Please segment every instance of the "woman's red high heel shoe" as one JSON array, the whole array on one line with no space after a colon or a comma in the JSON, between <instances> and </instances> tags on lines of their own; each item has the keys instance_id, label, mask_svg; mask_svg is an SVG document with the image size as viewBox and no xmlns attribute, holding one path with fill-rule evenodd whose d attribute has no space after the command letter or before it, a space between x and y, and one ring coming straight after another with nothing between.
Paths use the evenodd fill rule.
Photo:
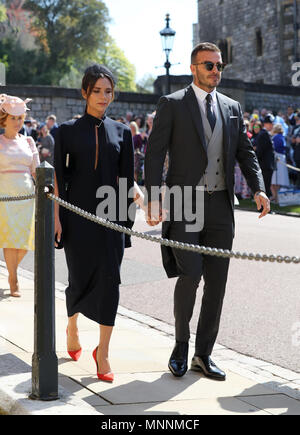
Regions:
<instances>
[{"instance_id":1,"label":"woman's red high heel shoe","mask_svg":"<svg viewBox=\"0 0 300 435\"><path fill-rule=\"evenodd\" d=\"M98 366L97 357L97 352L98 346L94 349L93 354L92 354L96 364L97 370L97 375L98 379L104 381L109 382L113 382L114 378L114 374L111 372L110 372L106 374L100 374L98 370L99 370Z\"/></svg>"},{"instance_id":2,"label":"woman's red high heel shoe","mask_svg":"<svg viewBox=\"0 0 300 435\"><path fill-rule=\"evenodd\" d=\"M68 349L68 353L70 357L71 357L73 361L78 361L80 357L82 352L82 348L78 349L80 350L73 351L69 351ZM68 336L68 330L67 328L66 333Z\"/></svg>"}]
</instances>

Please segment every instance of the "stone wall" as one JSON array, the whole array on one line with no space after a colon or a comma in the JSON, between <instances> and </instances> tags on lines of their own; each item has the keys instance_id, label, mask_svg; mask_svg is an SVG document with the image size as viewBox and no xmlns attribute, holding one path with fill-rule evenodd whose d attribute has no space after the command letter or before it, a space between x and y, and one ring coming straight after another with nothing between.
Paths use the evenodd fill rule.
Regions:
<instances>
[{"instance_id":1,"label":"stone wall","mask_svg":"<svg viewBox=\"0 0 300 435\"><path fill-rule=\"evenodd\" d=\"M224 78L242 80L246 82L287 85L291 85L292 69L292 64L300 60L300 0L253 0L249 1L243 0L198 0L198 25L193 25L197 35L194 35L194 42L209 41L218 45L222 49L224 61L229 63L224 73Z\"/></svg>"},{"instance_id":2,"label":"stone wall","mask_svg":"<svg viewBox=\"0 0 300 435\"><path fill-rule=\"evenodd\" d=\"M280 111L286 112L287 107L290 105L300 109L300 87L271 85L242 82L238 80L222 79L221 83L218 89L219 91L240 102L244 110L251 112L254 108L260 109L265 108L271 111L279 112Z\"/></svg>"},{"instance_id":3,"label":"stone wall","mask_svg":"<svg viewBox=\"0 0 300 435\"><path fill-rule=\"evenodd\" d=\"M85 107L85 102L81 95L80 91L76 89L70 89L57 87L39 86L8 85L0 87L0 92L12 95L18 96L23 99L28 98L32 98L32 102L27 105L31 108L29 115L39 121L44 121L49 114L56 114L58 123L61 123L72 118L76 115L84 113ZM121 116L125 117L127 111L130 111L137 115L144 115L148 113L152 113L155 109L159 96L151 94L144 94L120 92L116 94L115 100L108 109L108 115L117 118Z\"/></svg>"},{"instance_id":4,"label":"stone wall","mask_svg":"<svg viewBox=\"0 0 300 435\"><path fill-rule=\"evenodd\" d=\"M49 114L55 114L59 124L73 117L78 114L84 114L85 103L79 90L56 87L10 85L0 87L0 93L5 93L18 96L22 98L32 98L32 102L28 103L31 111L28 114L39 121L44 121ZM239 80L223 79L217 90L240 102L244 110L250 111L256 108L260 109L265 108L275 111L286 110L287 106L290 105L300 108L300 87L267 85L262 84L248 83ZM166 84L166 76L159 76L155 82L154 86L155 94L144 94L120 92L116 94L115 100L108 109L108 115L117 118L121 116L125 116L127 111L130 111L137 115L145 115L154 111L160 95L165 94ZM186 75L181 76L171 76L171 92L187 87L192 81L192 76Z\"/></svg>"},{"instance_id":5,"label":"stone wall","mask_svg":"<svg viewBox=\"0 0 300 435\"><path fill-rule=\"evenodd\" d=\"M269 109L273 111L286 111L286 109L289 105L300 109L300 87L284 86L267 85L255 84L247 83L245 89L245 107L249 109L258 108L265 108Z\"/></svg>"},{"instance_id":6,"label":"stone wall","mask_svg":"<svg viewBox=\"0 0 300 435\"><path fill-rule=\"evenodd\" d=\"M255 108L266 108L273 111L286 111L286 108L290 105L300 108L300 87L271 85L252 83L247 83L240 80L236 80L223 78L218 89L219 92L223 93L233 99L239 101L243 109L249 111L253 110ZM192 76L186 75L180 76L171 76L171 91L174 92L187 86L192 82ZM159 76L154 84L154 89L157 94L164 94L166 89L166 76Z\"/></svg>"}]
</instances>

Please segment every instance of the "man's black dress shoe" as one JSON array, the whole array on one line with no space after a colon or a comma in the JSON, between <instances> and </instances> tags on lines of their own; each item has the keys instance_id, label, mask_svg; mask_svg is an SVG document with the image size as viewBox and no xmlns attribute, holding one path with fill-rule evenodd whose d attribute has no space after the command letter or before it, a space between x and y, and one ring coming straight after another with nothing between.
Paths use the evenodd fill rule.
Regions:
<instances>
[{"instance_id":1,"label":"man's black dress shoe","mask_svg":"<svg viewBox=\"0 0 300 435\"><path fill-rule=\"evenodd\" d=\"M195 355L192 359L191 366L191 370L203 372L205 376L218 380L225 380L226 378L226 374L220 369L219 369L211 359L210 356L197 356Z\"/></svg>"},{"instance_id":2,"label":"man's black dress shoe","mask_svg":"<svg viewBox=\"0 0 300 435\"><path fill-rule=\"evenodd\" d=\"M168 366L170 370L174 376L179 377L183 376L186 372L187 371L188 353L188 343L184 342L176 342L175 346L171 355Z\"/></svg>"}]
</instances>

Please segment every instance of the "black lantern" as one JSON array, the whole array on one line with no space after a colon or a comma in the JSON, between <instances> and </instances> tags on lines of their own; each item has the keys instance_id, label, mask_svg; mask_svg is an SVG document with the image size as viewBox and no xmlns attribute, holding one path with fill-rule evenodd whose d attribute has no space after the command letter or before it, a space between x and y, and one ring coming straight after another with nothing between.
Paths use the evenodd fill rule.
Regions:
<instances>
[{"instance_id":1,"label":"black lantern","mask_svg":"<svg viewBox=\"0 0 300 435\"><path fill-rule=\"evenodd\" d=\"M162 30L160 32L162 43L163 49L166 55L166 61L164 65L166 69L167 83L167 92L165 93L169 94L170 92L170 70L171 64L169 61L169 55L173 48L173 45L176 32L172 29L171 29L169 24L170 22L170 16L168 13L166 16L166 27Z\"/></svg>"}]
</instances>

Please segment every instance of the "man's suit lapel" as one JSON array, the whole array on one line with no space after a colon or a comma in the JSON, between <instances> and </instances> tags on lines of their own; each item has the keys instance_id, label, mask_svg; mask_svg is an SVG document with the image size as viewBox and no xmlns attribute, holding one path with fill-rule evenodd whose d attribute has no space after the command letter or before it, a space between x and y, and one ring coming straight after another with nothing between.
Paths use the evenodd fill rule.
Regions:
<instances>
[{"instance_id":1,"label":"man's suit lapel","mask_svg":"<svg viewBox=\"0 0 300 435\"><path fill-rule=\"evenodd\" d=\"M196 129L200 138L201 145L206 153L207 147L202 120L199 105L192 87L190 86L189 86L185 95L184 100L190 112Z\"/></svg>"},{"instance_id":2,"label":"man's suit lapel","mask_svg":"<svg viewBox=\"0 0 300 435\"><path fill-rule=\"evenodd\" d=\"M221 95L218 91L217 94L217 98L222 117L223 123L223 140L224 152L224 156L226 156L229 147L230 135L230 109L228 105L223 98L222 93Z\"/></svg>"}]
</instances>

